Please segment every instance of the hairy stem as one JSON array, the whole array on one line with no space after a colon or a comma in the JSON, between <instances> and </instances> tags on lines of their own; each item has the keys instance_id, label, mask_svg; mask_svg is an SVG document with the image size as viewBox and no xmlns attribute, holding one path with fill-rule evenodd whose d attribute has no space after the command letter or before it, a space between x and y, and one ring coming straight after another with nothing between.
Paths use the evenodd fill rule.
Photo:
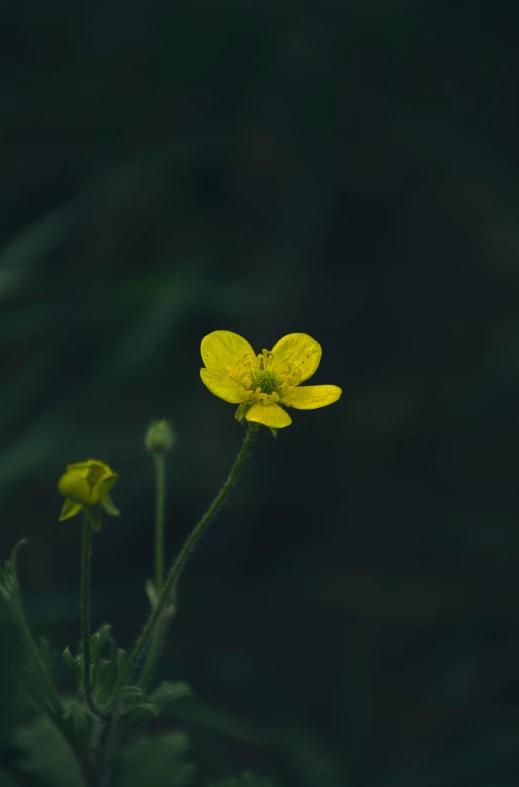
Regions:
<instances>
[{"instance_id":1,"label":"hairy stem","mask_svg":"<svg viewBox=\"0 0 519 787\"><path fill-rule=\"evenodd\" d=\"M100 718L106 717L95 705L92 694L91 671L92 664L91 653L91 623L90 600L92 543L92 526L86 514L83 519L81 569L80 613L81 625L82 661L81 684L81 693L86 704L93 713Z\"/></svg>"},{"instance_id":2,"label":"hairy stem","mask_svg":"<svg viewBox=\"0 0 519 787\"><path fill-rule=\"evenodd\" d=\"M128 679L130 679L144 650L148 645L158 622L176 584L188 558L202 536L211 520L227 496L237 479L246 459L253 440L254 432L248 428L240 450L233 466L225 482L204 515L194 527L185 542L179 554L172 564L155 607L151 612L146 623L138 637L128 662Z\"/></svg>"},{"instance_id":3,"label":"hairy stem","mask_svg":"<svg viewBox=\"0 0 519 787\"><path fill-rule=\"evenodd\" d=\"M164 543L166 484L166 452L154 452L156 492L155 527L155 589L157 596L161 593L164 582ZM173 615L166 615L167 607L154 629L143 669L137 684L142 688L146 689L153 675L156 665L166 634L169 622Z\"/></svg>"},{"instance_id":4,"label":"hairy stem","mask_svg":"<svg viewBox=\"0 0 519 787\"><path fill-rule=\"evenodd\" d=\"M165 484L166 454L163 452L154 452L153 456L155 464L156 497L155 520L155 588L157 595L161 592L164 581L164 535L165 513Z\"/></svg>"}]
</instances>

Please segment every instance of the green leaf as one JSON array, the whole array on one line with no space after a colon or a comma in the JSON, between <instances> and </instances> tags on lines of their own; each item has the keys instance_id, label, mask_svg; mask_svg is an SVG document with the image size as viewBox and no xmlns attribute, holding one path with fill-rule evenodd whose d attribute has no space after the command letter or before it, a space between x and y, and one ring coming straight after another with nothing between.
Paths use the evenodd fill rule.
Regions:
<instances>
[{"instance_id":1,"label":"green leaf","mask_svg":"<svg viewBox=\"0 0 519 787\"><path fill-rule=\"evenodd\" d=\"M241 403L235 412L235 418L238 422L242 422L248 409L250 408L250 404L248 403Z\"/></svg>"},{"instance_id":2,"label":"green leaf","mask_svg":"<svg viewBox=\"0 0 519 787\"><path fill-rule=\"evenodd\" d=\"M152 609L156 609L158 598L154 583L148 578L145 583L145 591L149 601Z\"/></svg>"},{"instance_id":3,"label":"green leaf","mask_svg":"<svg viewBox=\"0 0 519 787\"><path fill-rule=\"evenodd\" d=\"M130 704L128 704L120 710L121 715L132 714L131 720L134 721L133 715L136 715L135 722L140 718L134 713L135 711L148 713L156 717L160 715L161 710L159 706L149 701L135 698L135 701L130 700Z\"/></svg>"},{"instance_id":4,"label":"green leaf","mask_svg":"<svg viewBox=\"0 0 519 787\"><path fill-rule=\"evenodd\" d=\"M18 787L17 783L8 773L3 770L0 770L0 787Z\"/></svg>"},{"instance_id":5,"label":"green leaf","mask_svg":"<svg viewBox=\"0 0 519 787\"><path fill-rule=\"evenodd\" d=\"M67 646L64 650L62 656L67 666L71 669L75 676L78 681L81 681L81 667L77 658L74 657Z\"/></svg>"},{"instance_id":6,"label":"green leaf","mask_svg":"<svg viewBox=\"0 0 519 787\"><path fill-rule=\"evenodd\" d=\"M83 781L73 754L62 735L46 717L40 716L32 723L18 728L13 735L12 742L23 751L23 759L17 763L17 767L37 777L40 783L57 787L83 787Z\"/></svg>"},{"instance_id":7,"label":"green leaf","mask_svg":"<svg viewBox=\"0 0 519 787\"><path fill-rule=\"evenodd\" d=\"M83 513L85 518L89 523L95 532L99 532L101 530L102 520L101 506L95 505L89 506L87 505L83 507Z\"/></svg>"},{"instance_id":8,"label":"green leaf","mask_svg":"<svg viewBox=\"0 0 519 787\"><path fill-rule=\"evenodd\" d=\"M24 664L24 655L18 631L10 619L5 620L0 614L0 742L5 741L6 737L14 728L18 719L25 711L23 697L19 691L19 680L18 667Z\"/></svg>"},{"instance_id":9,"label":"green leaf","mask_svg":"<svg viewBox=\"0 0 519 787\"><path fill-rule=\"evenodd\" d=\"M52 678L56 679L57 665L56 661L57 651L53 648L45 637L41 637L39 643L39 652Z\"/></svg>"},{"instance_id":10,"label":"green leaf","mask_svg":"<svg viewBox=\"0 0 519 787\"><path fill-rule=\"evenodd\" d=\"M115 667L112 661L108 659L99 659L96 684L95 685L97 700L102 703L107 703L110 699L113 693L116 672Z\"/></svg>"},{"instance_id":11,"label":"green leaf","mask_svg":"<svg viewBox=\"0 0 519 787\"><path fill-rule=\"evenodd\" d=\"M117 649L115 641L111 635L110 630L110 624L103 624L97 632L98 637L96 653L93 656L93 665L92 682L99 702L108 702L113 694L117 670ZM105 649L107 644L109 645L110 655L110 659L102 658L102 654Z\"/></svg>"},{"instance_id":12,"label":"green leaf","mask_svg":"<svg viewBox=\"0 0 519 787\"><path fill-rule=\"evenodd\" d=\"M197 699L189 698L180 698L175 702L171 703L163 709L167 717L183 724L189 724L203 729L207 729L240 741L260 746L266 746L270 742L261 728L243 717L229 712L224 709L209 705Z\"/></svg>"},{"instance_id":13,"label":"green leaf","mask_svg":"<svg viewBox=\"0 0 519 787\"><path fill-rule=\"evenodd\" d=\"M108 515L113 516L120 516L120 511L116 507L112 499L108 493L101 501L102 506Z\"/></svg>"},{"instance_id":14,"label":"green leaf","mask_svg":"<svg viewBox=\"0 0 519 787\"><path fill-rule=\"evenodd\" d=\"M219 780L217 782L213 782L207 787L275 787L274 783L249 773L245 773L237 777L231 777Z\"/></svg>"},{"instance_id":15,"label":"green leaf","mask_svg":"<svg viewBox=\"0 0 519 787\"><path fill-rule=\"evenodd\" d=\"M192 765L185 759L189 746L186 736L177 731L140 739L124 752L122 760L123 787L171 787L184 787L192 782L194 770Z\"/></svg>"},{"instance_id":16,"label":"green leaf","mask_svg":"<svg viewBox=\"0 0 519 787\"><path fill-rule=\"evenodd\" d=\"M5 561L3 568L0 565L0 594L4 597L6 601L10 601L15 597L18 590L17 567L17 561L18 553L21 547L29 542L27 539L20 539L12 549L9 560Z\"/></svg>"},{"instance_id":17,"label":"green leaf","mask_svg":"<svg viewBox=\"0 0 519 787\"><path fill-rule=\"evenodd\" d=\"M151 701L157 704L162 711L170 705L180 699L193 696L190 688L186 683L180 682L170 683L172 682L163 682L150 696Z\"/></svg>"},{"instance_id":18,"label":"green leaf","mask_svg":"<svg viewBox=\"0 0 519 787\"><path fill-rule=\"evenodd\" d=\"M118 697L124 685L126 678L128 659L128 654L122 649L117 649L116 656L116 679L114 689L114 697Z\"/></svg>"},{"instance_id":19,"label":"green leaf","mask_svg":"<svg viewBox=\"0 0 519 787\"><path fill-rule=\"evenodd\" d=\"M70 719L77 734L84 739L89 739L91 733L93 720L91 714L86 712L83 706L75 700L73 700L68 703L64 715L64 719Z\"/></svg>"},{"instance_id":20,"label":"green leaf","mask_svg":"<svg viewBox=\"0 0 519 787\"><path fill-rule=\"evenodd\" d=\"M120 699L136 698L140 698L145 696L143 689L141 687L134 685L130 685L132 686L127 686L122 688L119 695Z\"/></svg>"}]
</instances>

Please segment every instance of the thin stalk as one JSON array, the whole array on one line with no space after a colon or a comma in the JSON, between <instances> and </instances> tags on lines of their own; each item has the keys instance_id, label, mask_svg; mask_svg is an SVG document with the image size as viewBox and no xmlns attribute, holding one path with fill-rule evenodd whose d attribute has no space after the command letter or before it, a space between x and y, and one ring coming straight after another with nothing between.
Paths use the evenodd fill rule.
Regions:
<instances>
[{"instance_id":1,"label":"thin stalk","mask_svg":"<svg viewBox=\"0 0 519 787\"><path fill-rule=\"evenodd\" d=\"M155 466L156 500L155 513L155 588L157 595L161 592L164 581L164 536L165 514L165 496L166 456L165 452L154 452L153 455Z\"/></svg>"},{"instance_id":2,"label":"thin stalk","mask_svg":"<svg viewBox=\"0 0 519 787\"><path fill-rule=\"evenodd\" d=\"M165 510L166 492L166 453L162 451L152 453L155 465L155 486L156 490L155 515L155 589L157 597L161 592L164 582ZM155 627L142 672L137 683L141 688L145 689L151 680L166 634L169 621L173 615L168 616L165 610L159 622Z\"/></svg>"},{"instance_id":3,"label":"thin stalk","mask_svg":"<svg viewBox=\"0 0 519 787\"><path fill-rule=\"evenodd\" d=\"M161 649L165 639L170 619L165 613L155 627L142 671L136 684L144 690L146 690L152 678Z\"/></svg>"},{"instance_id":4,"label":"thin stalk","mask_svg":"<svg viewBox=\"0 0 519 787\"><path fill-rule=\"evenodd\" d=\"M146 623L138 637L128 662L128 679L130 679L140 657L148 644L156 626L176 584L188 558L202 536L211 520L225 499L237 479L246 459L253 440L254 433L249 426L240 450L228 476L220 490L206 512L194 527L185 542L179 554L172 564L155 607L151 612Z\"/></svg>"},{"instance_id":5,"label":"thin stalk","mask_svg":"<svg viewBox=\"0 0 519 787\"><path fill-rule=\"evenodd\" d=\"M82 664L81 683L81 693L89 709L100 718L106 717L95 705L92 694L91 673L91 623L90 600L92 543L92 526L88 518L84 515L83 521L81 567L80 615L81 619Z\"/></svg>"}]
</instances>

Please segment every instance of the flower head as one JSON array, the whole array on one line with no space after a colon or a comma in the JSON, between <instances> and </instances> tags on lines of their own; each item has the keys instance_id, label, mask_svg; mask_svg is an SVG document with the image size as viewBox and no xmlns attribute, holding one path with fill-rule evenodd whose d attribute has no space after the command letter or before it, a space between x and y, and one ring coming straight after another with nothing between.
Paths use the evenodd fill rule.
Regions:
<instances>
[{"instance_id":1,"label":"flower head","mask_svg":"<svg viewBox=\"0 0 519 787\"><path fill-rule=\"evenodd\" d=\"M111 499L109 493L119 476L107 464L95 459L88 460L71 464L66 466L66 471L58 481L58 490L66 498L59 517L59 522L68 519L76 515L85 507L100 504L110 515L119 515Z\"/></svg>"},{"instance_id":2,"label":"flower head","mask_svg":"<svg viewBox=\"0 0 519 787\"><path fill-rule=\"evenodd\" d=\"M168 420L162 419L160 420L153 420L146 433L145 440L145 446L148 451L152 453L162 453L173 450L176 438L175 434Z\"/></svg>"},{"instance_id":3,"label":"flower head","mask_svg":"<svg viewBox=\"0 0 519 787\"><path fill-rule=\"evenodd\" d=\"M205 336L201 343L201 354L205 367L200 370L202 381L212 393L230 403L239 405L236 416L240 421L244 417L250 422L261 424L274 430L288 426L292 421L291 416L280 405L302 409L314 409L331 404L338 400L343 390L334 385L301 386L318 368L322 351L319 343L307 334L295 333L282 337L271 350L263 350L258 356L244 338L230 331L220 330Z\"/></svg>"}]
</instances>

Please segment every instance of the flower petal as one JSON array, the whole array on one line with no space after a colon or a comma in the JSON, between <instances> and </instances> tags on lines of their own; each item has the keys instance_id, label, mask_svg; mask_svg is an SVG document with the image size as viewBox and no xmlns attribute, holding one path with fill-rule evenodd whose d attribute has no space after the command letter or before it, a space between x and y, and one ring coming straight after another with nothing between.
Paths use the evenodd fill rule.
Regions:
<instances>
[{"instance_id":1,"label":"flower petal","mask_svg":"<svg viewBox=\"0 0 519 787\"><path fill-rule=\"evenodd\" d=\"M63 521L72 517L79 513L83 507L81 504L68 499L67 498L64 502L61 512L60 511L59 521Z\"/></svg>"},{"instance_id":2,"label":"flower petal","mask_svg":"<svg viewBox=\"0 0 519 787\"><path fill-rule=\"evenodd\" d=\"M206 368L215 371L219 371L228 370L236 366L239 360L246 354L250 354L251 358L255 358L255 353L251 346L244 338L233 332L224 330L214 331L203 338L201 344L201 355Z\"/></svg>"},{"instance_id":3,"label":"flower petal","mask_svg":"<svg viewBox=\"0 0 519 787\"><path fill-rule=\"evenodd\" d=\"M287 405L299 409L315 409L329 405L333 403L339 399L342 393L342 389L334 385L318 385L314 386L303 386L290 389L286 397L281 402Z\"/></svg>"},{"instance_id":4,"label":"flower petal","mask_svg":"<svg viewBox=\"0 0 519 787\"><path fill-rule=\"evenodd\" d=\"M301 373L301 381L305 381L314 374L318 367L320 362L322 351L321 347L317 341L308 335L303 333L295 333L284 336L280 339L272 349L273 356L272 371L279 371L287 364L291 364L297 368Z\"/></svg>"},{"instance_id":5,"label":"flower petal","mask_svg":"<svg viewBox=\"0 0 519 787\"><path fill-rule=\"evenodd\" d=\"M200 371L200 375L203 382L210 391L217 396L227 402L235 404L239 404L246 400L246 392L245 387L228 377L225 372L221 374L202 367Z\"/></svg>"},{"instance_id":6,"label":"flower petal","mask_svg":"<svg viewBox=\"0 0 519 787\"><path fill-rule=\"evenodd\" d=\"M95 484L92 488L90 502L93 504L100 502L110 491L114 485L118 477L118 474L111 471L109 473L105 473Z\"/></svg>"},{"instance_id":7,"label":"flower petal","mask_svg":"<svg viewBox=\"0 0 519 787\"><path fill-rule=\"evenodd\" d=\"M96 459L89 459L87 460L67 465L67 471L73 471L81 474L84 478L88 479L91 483L96 483L104 474L113 473L113 471L108 464Z\"/></svg>"},{"instance_id":8,"label":"flower petal","mask_svg":"<svg viewBox=\"0 0 519 787\"><path fill-rule=\"evenodd\" d=\"M90 500L90 486L82 473L75 470L70 470L61 476L58 482L58 489L61 495L79 504L89 504Z\"/></svg>"},{"instance_id":9,"label":"flower petal","mask_svg":"<svg viewBox=\"0 0 519 787\"><path fill-rule=\"evenodd\" d=\"M252 404L245 417L249 421L261 424L274 429L282 428L291 424L292 420L290 416L285 410L275 403L267 405L262 403Z\"/></svg>"}]
</instances>

